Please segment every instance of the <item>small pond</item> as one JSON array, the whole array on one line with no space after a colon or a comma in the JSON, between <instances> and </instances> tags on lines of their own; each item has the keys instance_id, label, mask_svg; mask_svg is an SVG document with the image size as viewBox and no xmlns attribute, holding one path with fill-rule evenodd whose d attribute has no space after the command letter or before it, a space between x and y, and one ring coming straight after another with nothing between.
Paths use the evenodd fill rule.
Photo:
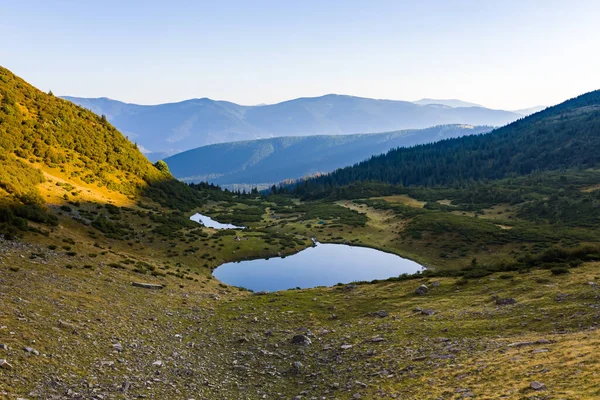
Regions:
<instances>
[{"instance_id":1,"label":"small pond","mask_svg":"<svg viewBox=\"0 0 600 400\"><path fill-rule=\"evenodd\" d=\"M221 281L230 285L243 287L255 291L276 291L299 287L308 288L319 286L332 286L338 283L350 283L354 281L370 281L376 279L385 279L398 276L404 273L411 274L423 270L422 266L417 263L399 256L370 248L336 244L319 244L290 256L226 263L214 270L213 275Z\"/></svg>"},{"instance_id":2,"label":"small pond","mask_svg":"<svg viewBox=\"0 0 600 400\"><path fill-rule=\"evenodd\" d=\"M245 227L236 226L231 224L224 224L214 220L207 216L197 213L190 217L191 220L202 224L207 227L217 229L244 229Z\"/></svg>"}]
</instances>

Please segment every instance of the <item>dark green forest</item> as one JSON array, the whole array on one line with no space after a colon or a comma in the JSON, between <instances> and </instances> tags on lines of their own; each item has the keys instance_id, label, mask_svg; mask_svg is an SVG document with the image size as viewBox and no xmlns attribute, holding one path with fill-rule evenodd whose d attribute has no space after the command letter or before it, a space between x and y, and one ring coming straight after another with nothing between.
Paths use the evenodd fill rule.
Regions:
<instances>
[{"instance_id":1,"label":"dark green forest","mask_svg":"<svg viewBox=\"0 0 600 400\"><path fill-rule=\"evenodd\" d=\"M404 186L432 186L457 184L462 182L495 180L513 176L522 176L538 171L594 168L600 160L600 91L594 91L580 96L495 130L491 133L445 140L436 143L392 150L384 155L374 157L350 167L339 169L330 174L307 180L287 189L295 194L316 198L329 195L338 188L356 182L372 181Z\"/></svg>"}]
</instances>

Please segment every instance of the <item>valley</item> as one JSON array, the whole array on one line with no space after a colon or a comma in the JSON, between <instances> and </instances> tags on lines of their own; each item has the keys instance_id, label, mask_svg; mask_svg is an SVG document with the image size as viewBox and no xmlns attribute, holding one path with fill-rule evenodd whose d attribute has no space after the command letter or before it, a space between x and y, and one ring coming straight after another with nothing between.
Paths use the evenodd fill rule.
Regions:
<instances>
[{"instance_id":1,"label":"valley","mask_svg":"<svg viewBox=\"0 0 600 400\"><path fill-rule=\"evenodd\" d=\"M322 177L251 193L228 192L208 183L185 184L173 178L166 163L152 163L104 118L64 100L39 91L5 69L0 69L0 205L0 379L0 395L10 399L118 399L139 398L176 399L325 399L597 398L598 345L600 234L598 222L598 99L593 92L489 133L399 149ZM424 272L365 282L341 282L333 286L257 293L218 281L211 273L224 263L292 255L313 245L312 237L321 242L371 247L412 260L426 267ZM214 229L189 219L197 213L246 229Z\"/></svg>"}]
</instances>

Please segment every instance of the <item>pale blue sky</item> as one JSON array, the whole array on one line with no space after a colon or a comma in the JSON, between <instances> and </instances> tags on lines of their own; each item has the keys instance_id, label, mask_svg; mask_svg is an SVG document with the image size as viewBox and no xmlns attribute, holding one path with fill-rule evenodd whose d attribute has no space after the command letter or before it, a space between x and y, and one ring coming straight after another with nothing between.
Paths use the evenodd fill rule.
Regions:
<instances>
[{"instance_id":1,"label":"pale blue sky","mask_svg":"<svg viewBox=\"0 0 600 400\"><path fill-rule=\"evenodd\" d=\"M505 0L501 1L439 0L404 1L400 0L306 0L132 1L54 1L0 1L0 64L43 90L51 89L55 94L88 97L108 97L129 102L152 104L201 97L224 99L244 104L271 103L297 97L337 93L378 98L416 100L423 97L458 98L494 108L514 109L542 104L553 104L581 93L600 88L600 0Z\"/></svg>"}]
</instances>

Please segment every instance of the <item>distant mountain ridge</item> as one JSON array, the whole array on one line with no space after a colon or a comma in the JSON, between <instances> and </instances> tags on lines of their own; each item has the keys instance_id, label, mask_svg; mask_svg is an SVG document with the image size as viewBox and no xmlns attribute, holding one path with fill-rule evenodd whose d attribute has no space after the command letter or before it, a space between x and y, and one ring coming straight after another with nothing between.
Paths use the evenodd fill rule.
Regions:
<instances>
[{"instance_id":1,"label":"distant mountain ridge","mask_svg":"<svg viewBox=\"0 0 600 400\"><path fill-rule=\"evenodd\" d=\"M534 106L536 107L524 108L525 109L514 110L515 113L518 113L523 115L526 116L539 112L547 108L547 106Z\"/></svg>"},{"instance_id":2,"label":"distant mountain ridge","mask_svg":"<svg viewBox=\"0 0 600 400\"><path fill-rule=\"evenodd\" d=\"M280 182L287 179L295 179L318 173L329 172L341 167L351 165L375 155L384 153L393 148L433 142L449 138L482 133L490 131L492 126L447 125L418 130L408 130L384 133L345 135L328 135L297 137L283 137L209 145L177 154L165 159L172 174L178 178L188 182L197 182L206 181L226 186L262 186Z\"/></svg>"},{"instance_id":3,"label":"distant mountain ridge","mask_svg":"<svg viewBox=\"0 0 600 400\"><path fill-rule=\"evenodd\" d=\"M483 107L482 105L474 103L464 101L456 99L440 99L424 98L417 101L412 102L415 104L424 105L430 105L435 104L442 105L454 108L463 107Z\"/></svg>"},{"instance_id":4,"label":"distant mountain ridge","mask_svg":"<svg viewBox=\"0 0 600 400\"><path fill-rule=\"evenodd\" d=\"M484 135L466 136L408 148L400 148L362 162L304 182L296 187L298 193L306 194L325 193L325 187L329 190L356 182L375 181L390 184L431 186L500 179L543 171L596 168L600 165L600 89L579 96L521 119Z\"/></svg>"},{"instance_id":5,"label":"distant mountain ridge","mask_svg":"<svg viewBox=\"0 0 600 400\"><path fill-rule=\"evenodd\" d=\"M494 110L481 107L452 107L436 104L421 105L406 101L382 100L331 94L312 98L300 98L269 105L245 106L225 101L217 101L206 98L188 100L176 103L153 105L143 105L129 104L106 98L92 98L62 97L101 115L105 115L113 125L139 145L140 149L152 160L202 146L218 143L276 137L388 132L406 129L420 129L438 125L463 124L502 126L523 116L512 111Z\"/></svg>"}]
</instances>

